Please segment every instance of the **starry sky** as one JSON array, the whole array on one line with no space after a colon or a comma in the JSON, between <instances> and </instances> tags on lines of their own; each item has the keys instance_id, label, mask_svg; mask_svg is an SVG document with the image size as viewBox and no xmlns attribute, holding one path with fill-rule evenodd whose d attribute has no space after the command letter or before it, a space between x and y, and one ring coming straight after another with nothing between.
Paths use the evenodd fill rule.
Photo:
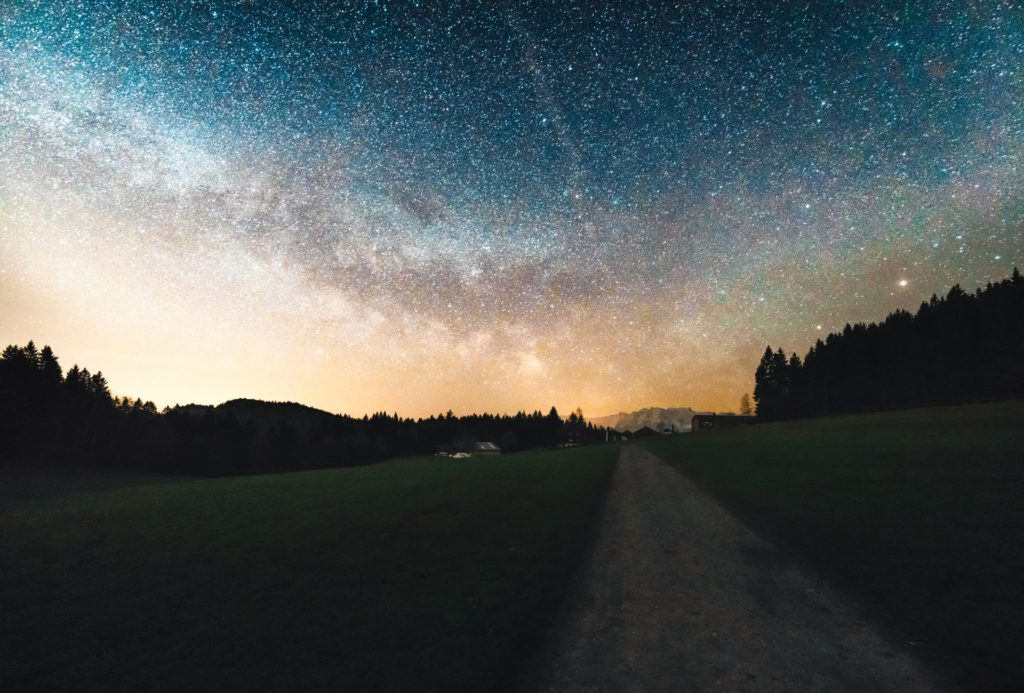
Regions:
<instances>
[{"instance_id":1,"label":"starry sky","mask_svg":"<svg viewBox=\"0 0 1024 693\"><path fill-rule=\"evenodd\" d=\"M803 354L815 339L851 321L876 320L960 282L967 289L1007 276L1024 258L1024 11L1017 2L704 2L599 4L588 2L364 2L0 0L0 342L50 342L66 367L76 361L105 372L115 392L165 403L218 402L238 396L297 401L338 412L396 411L406 416L582 407L591 416L655 405L734 411L767 342Z\"/></svg>"}]
</instances>

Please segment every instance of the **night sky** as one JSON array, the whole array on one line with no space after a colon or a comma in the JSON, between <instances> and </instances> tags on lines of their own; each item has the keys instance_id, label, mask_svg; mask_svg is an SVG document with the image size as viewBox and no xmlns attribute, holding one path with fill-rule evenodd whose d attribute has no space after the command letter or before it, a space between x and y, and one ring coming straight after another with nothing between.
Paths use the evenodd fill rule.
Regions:
<instances>
[{"instance_id":1,"label":"night sky","mask_svg":"<svg viewBox=\"0 0 1024 693\"><path fill-rule=\"evenodd\" d=\"M582 407L590 416L653 405L735 410L767 342L803 354L816 338L855 320L876 320L960 282L967 289L1007 276L1024 256L1024 8L1012 2L810 3L698 2L595 8L596 3L404 3L90 2L0 0L0 342L49 342L64 361L103 369L116 393L172 402L217 402L238 396L297 401L351 415L384 409L406 415Z\"/></svg>"}]
</instances>

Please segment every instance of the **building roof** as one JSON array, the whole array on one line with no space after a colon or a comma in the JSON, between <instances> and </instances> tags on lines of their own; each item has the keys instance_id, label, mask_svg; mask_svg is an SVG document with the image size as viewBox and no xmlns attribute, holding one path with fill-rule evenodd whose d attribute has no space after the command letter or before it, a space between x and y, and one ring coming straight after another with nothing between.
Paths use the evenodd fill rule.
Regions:
<instances>
[{"instance_id":1,"label":"building roof","mask_svg":"<svg viewBox=\"0 0 1024 693\"><path fill-rule=\"evenodd\" d=\"M474 445L474 451L495 451L500 452L500 447L492 442L479 442Z\"/></svg>"},{"instance_id":2,"label":"building roof","mask_svg":"<svg viewBox=\"0 0 1024 693\"><path fill-rule=\"evenodd\" d=\"M632 436L635 437L656 436L662 434L648 426L645 426L637 430L632 433Z\"/></svg>"}]
</instances>

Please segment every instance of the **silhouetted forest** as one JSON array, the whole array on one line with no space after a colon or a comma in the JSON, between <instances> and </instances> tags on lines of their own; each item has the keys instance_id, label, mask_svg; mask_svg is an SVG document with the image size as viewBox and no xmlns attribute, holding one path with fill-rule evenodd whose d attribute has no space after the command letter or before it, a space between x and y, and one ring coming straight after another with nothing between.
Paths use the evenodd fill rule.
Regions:
<instances>
[{"instance_id":1,"label":"silhouetted forest","mask_svg":"<svg viewBox=\"0 0 1024 693\"><path fill-rule=\"evenodd\" d=\"M787 359L784 350L767 347L755 374L756 415L763 420L777 420L902 407L956 403L965 401L1024 395L1024 280L1015 267L1012 277L969 294L956 284L943 298L935 295L921 305L916 314L901 310L892 313L881 323L846 325L841 334L831 333L824 342L819 339L802 360L794 353Z\"/></svg>"},{"instance_id":2,"label":"silhouetted forest","mask_svg":"<svg viewBox=\"0 0 1024 693\"><path fill-rule=\"evenodd\" d=\"M65 374L50 346L39 349L30 341L25 347L8 346L0 357L0 461L27 463L39 461L204 475L263 473L366 464L398 456L471 449L476 442L495 442L506 452L542 447L605 441L605 431L586 422L579 411L563 419L556 410L510 415L474 415L458 417L451 413L415 420L381 412L361 418L333 414L297 404L236 400L217 406L185 405L158 411L152 402L113 396L103 374L74 366Z\"/></svg>"}]
</instances>

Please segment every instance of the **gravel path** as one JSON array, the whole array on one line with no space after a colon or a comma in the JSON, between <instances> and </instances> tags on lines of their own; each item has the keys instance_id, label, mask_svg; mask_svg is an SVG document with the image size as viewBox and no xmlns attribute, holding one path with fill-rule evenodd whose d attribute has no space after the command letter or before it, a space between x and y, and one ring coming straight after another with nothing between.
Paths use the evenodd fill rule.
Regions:
<instances>
[{"instance_id":1,"label":"gravel path","mask_svg":"<svg viewBox=\"0 0 1024 693\"><path fill-rule=\"evenodd\" d=\"M893 648L874 626L862 620L850 600L801 569L757 536L675 470L638 446L624 446L594 547L580 583L553 638L550 657L543 668L540 690L641 691L923 691L948 689L903 651Z\"/></svg>"}]
</instances>

